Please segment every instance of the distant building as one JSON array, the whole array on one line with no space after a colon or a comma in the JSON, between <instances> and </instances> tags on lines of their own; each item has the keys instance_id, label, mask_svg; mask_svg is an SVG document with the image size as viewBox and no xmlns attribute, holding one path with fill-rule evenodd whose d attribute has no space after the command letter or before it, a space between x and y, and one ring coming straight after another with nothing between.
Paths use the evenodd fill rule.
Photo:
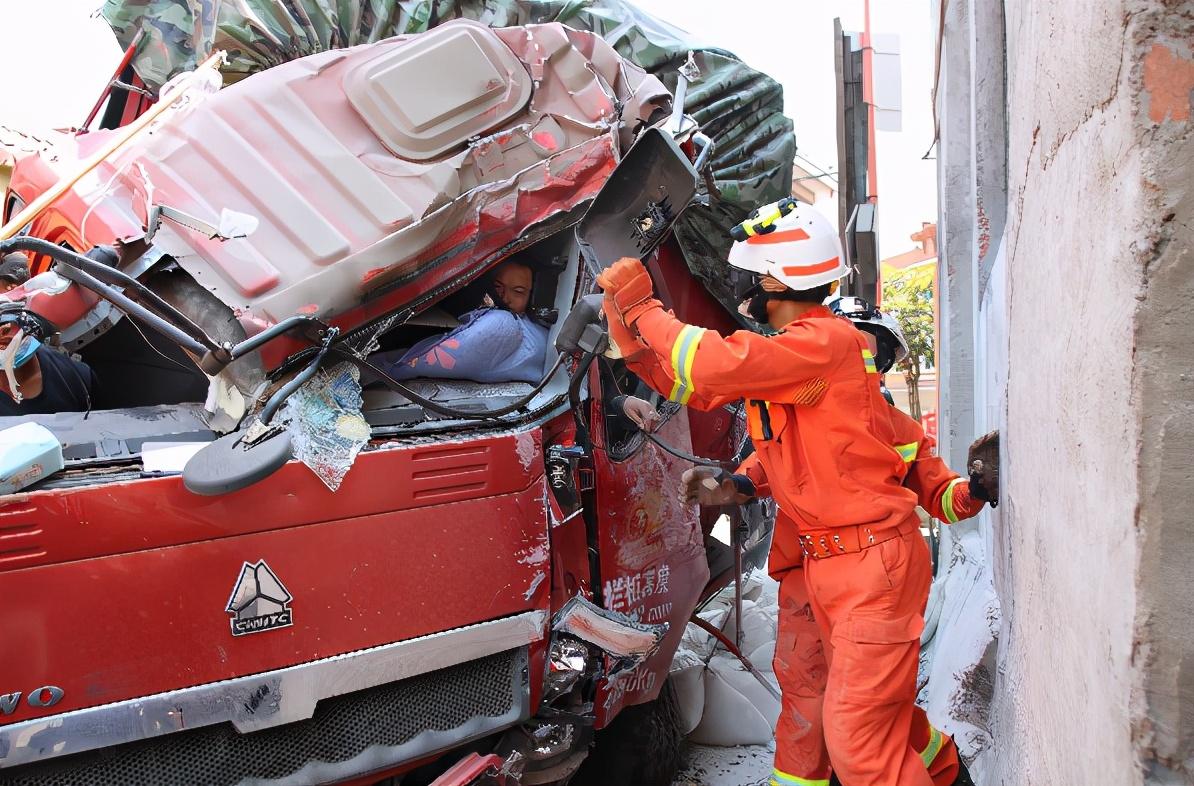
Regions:
<instances>
[{"instance_id":1,"label":"distant building","mask_svg":"<svg viewBox=\"0 0 1194 786\"><path fill-rule=\"evenodd\" d=\"M896 275L904 275L914 272L927 277L934 294L934 348L939 344L939 311L937 307L937 224L924 222L921 230L912 234L909 239L917 243L917 248L882 260L880 268L881 281L887 280ZM918 387L922 411L921 421L929 435L937 439L937 414L939 405L936 369L925 367L922 372ZM888 374L886 382L898 406L906 412L910 411L906 384L902 373L895 371Z\"/></svg>"}]
</instances>

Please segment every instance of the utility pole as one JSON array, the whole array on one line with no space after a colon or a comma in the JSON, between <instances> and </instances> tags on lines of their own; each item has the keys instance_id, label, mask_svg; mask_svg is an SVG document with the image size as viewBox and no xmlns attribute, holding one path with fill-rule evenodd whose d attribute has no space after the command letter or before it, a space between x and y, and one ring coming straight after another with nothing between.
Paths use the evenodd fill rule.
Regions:
<instances>
[{"instance_id":1,"label":"utility pole","mask_svg":"<svg viewBox=\"0 0 1194 786\"><path fill-rule=\"evenodd\" d=\"M862 53L863 99L867 109L868 156L867 171L867 201L877 213L879 199L877 167L876 122L876 104L874 92L874 49L872 39L870 8L870 0L864 0L864 30L862 38ZM874 271L875 276L874 291L872 299L876 306L880 306L882 299L882 266L876 255Z\"/></svg>"},{"instance_id":2,"label":"utility pole","mask_svg":"<svg viewBox=\"0 0 1194 786\"><path fill-rule=\"evenodd\" d=\"M843 293L856 295L877 303L879 286L879 265L876 216L878 195L875 142L876 104L874 96L873 69L874 61L870 27L869 0L865 0L864 32L845 32L839 19L835 20L834 33L837 50L835 61L838 98L838 146L839 224L843 246L856 273L844 283Z\"/></svg>"},{"instance_id":3,"label":"utility pole","mask_svg":"<svg viewBox=\"0 0 1194 786\"><path fill-rule=\"evenodd\" d=\"M876 108L874 92L874 62L870 12L870 0L864 0L864 30L862 38L862 56L863 100L867 108L868 157L867 168L868 181L867 186L867 202L873 205L878 205L878 189L876 143Z\"/></svg>"}]
</instances>

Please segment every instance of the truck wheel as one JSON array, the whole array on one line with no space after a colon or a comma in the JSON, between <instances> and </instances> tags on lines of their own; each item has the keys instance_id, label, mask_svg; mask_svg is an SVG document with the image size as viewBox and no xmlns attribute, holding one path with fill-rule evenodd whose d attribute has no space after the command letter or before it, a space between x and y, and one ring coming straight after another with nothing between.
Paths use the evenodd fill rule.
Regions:
<instances>
[{"instance_id":1,"label":"truck wheel","mask_svg":"<svg viewBox=\"0 0 1194 786\"><path fill-rule=\"evenodd\" d=\"M569 786L611 786L615 784L634 784L638 786L671 786L683 764L683 736L677 697L672 683L665 681L655 701L625 708L606 728L596 732L594 746L576 774L569 782Z\"/></svg>"}]
</instances>

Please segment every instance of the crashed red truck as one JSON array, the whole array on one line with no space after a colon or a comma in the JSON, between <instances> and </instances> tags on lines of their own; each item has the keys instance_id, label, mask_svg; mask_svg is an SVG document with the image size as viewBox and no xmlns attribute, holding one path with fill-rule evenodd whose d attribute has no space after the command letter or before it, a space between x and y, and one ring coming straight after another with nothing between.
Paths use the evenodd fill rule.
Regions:
<instances>
[{"instance_id":1,"label":"crashed red truck","mask_svg":"<svg viewBox=\"0 0 1194 786\"><path fill-rule=\"evenodd\" d=\"M531 307L556 342L600 265L621 251L643 255L681 319L729 328L733 320L690 273L668 229L696 194L707 140L674 109L664 86L596 36L555 24L498 29L458 20L425 33L296 59L221 90L200 75L147 132L105 160L3 247L29 250L39 275L12 296L55 323L64 347L81 353L108 382L103 410L23 418L46 425L63 444L66 470L0 502L0 627L13 645L0 652L0 783L365 783L396 776L402 784L565 783L583 766L592 782L669 783L678 742L666 679L682 630L696 607L730 579L733 563L672 488L687 463L607 416L603 405L626 380L618 362L592 361L592 336L573 335L547 351L542 385L417 381L352 398L359 364L377 347L404 346L452 323L451 306L504 258L528 260L537 272ZM4 207L9 221L120 130L64 136L53 150L18 162ZM662 402L660 440L683 451L729 461L744 442L737 412L692 413ZM613 764L588 754L595 736L654 732L652 744L629 746ZM153 471L171 444L205 443L183 471ZM767 516L756 510L755 551L766 550Z\"/></svg>"}]
</instances>

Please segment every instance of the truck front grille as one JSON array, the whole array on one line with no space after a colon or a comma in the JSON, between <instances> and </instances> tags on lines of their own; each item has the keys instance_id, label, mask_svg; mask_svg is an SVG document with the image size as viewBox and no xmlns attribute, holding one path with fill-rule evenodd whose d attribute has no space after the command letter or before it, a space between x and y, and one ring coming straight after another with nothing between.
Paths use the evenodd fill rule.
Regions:
<instances>
[{"instance_id":1,"label":"truck front grille","mask_svg":"<svg viewBox=\"0 0 1194 786\"><path fill-rule=\"evenodd\" d=\"M229 723L195 729L143 741L0 771L0 786L102 786L141 784L160 786L274 786L333 782L413 760L516 723L529 715L526 649L521 648L405 680L321 701L310 719L270 729L240 735Z\"/></svg>"}]
</instances>

